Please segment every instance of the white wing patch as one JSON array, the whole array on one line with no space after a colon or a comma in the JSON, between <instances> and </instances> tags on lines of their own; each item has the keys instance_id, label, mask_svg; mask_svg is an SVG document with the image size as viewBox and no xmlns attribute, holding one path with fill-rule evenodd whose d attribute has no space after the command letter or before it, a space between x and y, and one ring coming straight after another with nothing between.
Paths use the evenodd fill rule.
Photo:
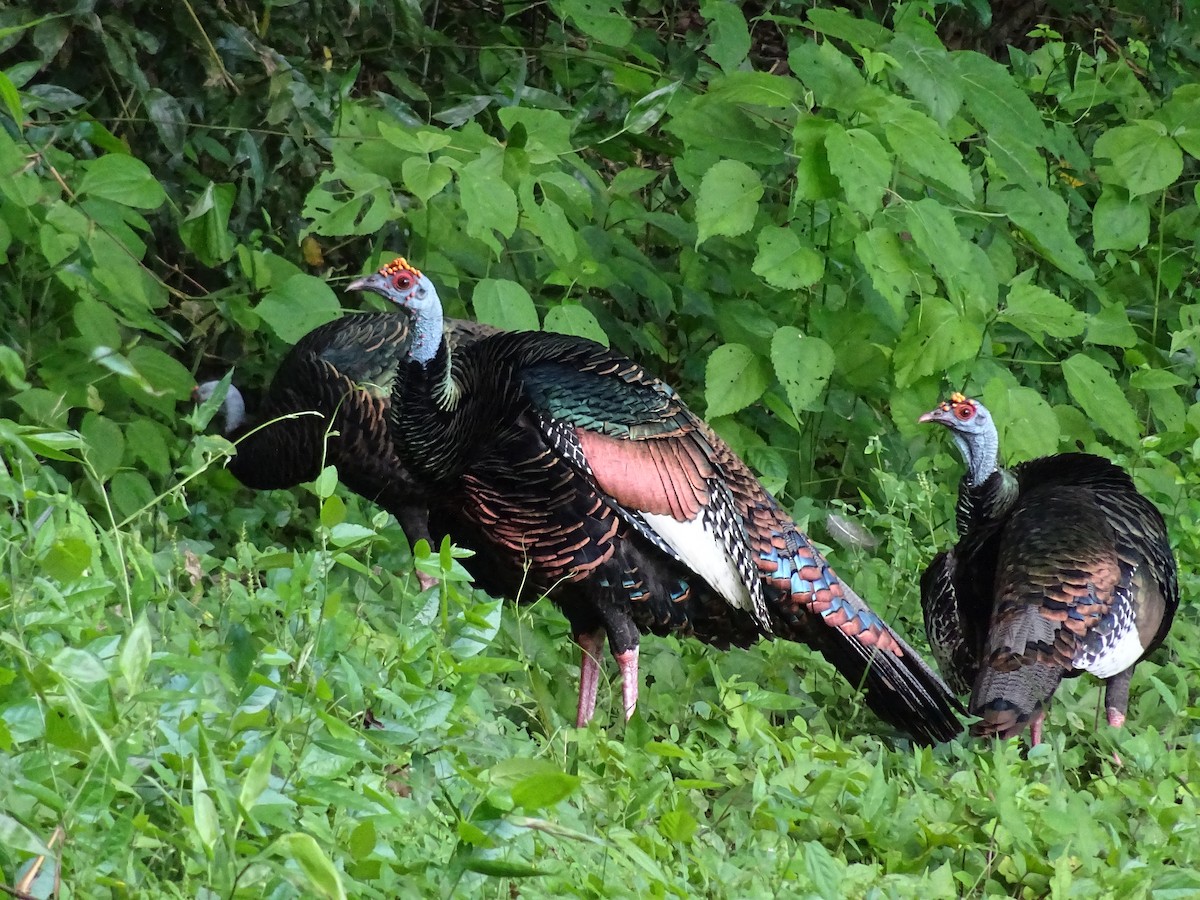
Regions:
<instances>
[{"instance_id":1,"label":"white wing patch","mask_svg":"<svg viewBox=\"0 0 1200 900\"><path fill-rule=\"evenodd\" d=\"M1146 650L1142 645L1137 628L1131 625L1121 629L1111 644L1107 644L1094 658L1076 661L1077 666L1102 679L1107 679L1133 666L1141 657Z\"/></svg>"},{"instance_id":2,"label":"white wing patch","mask_svg":"<svg viewBox=\"0 0 1200 900\"><path fill-rule=\"evenodd\" d=\"M717 535L707 528L701 516L691 520L679 521L669 515L642 512L643 519L681 559L734 607L754 614L755 610L750 590L746 585L734 561L730 556Z\"/></svg>"}]
</instances>

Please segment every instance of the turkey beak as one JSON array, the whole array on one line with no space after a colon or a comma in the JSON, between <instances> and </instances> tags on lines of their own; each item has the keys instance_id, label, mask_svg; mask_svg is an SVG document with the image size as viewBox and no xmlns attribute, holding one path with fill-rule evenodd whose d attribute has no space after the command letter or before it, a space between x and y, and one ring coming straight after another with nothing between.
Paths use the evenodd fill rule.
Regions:
<instances>
[{"instance_id":1,"label":"turkey beak","mask_svg":"<svg viewBox=\"0 0 1200 900\"><path fill-rule=\"evenodd\" d=\"M946 420L940 407L920 415L916 422L920 423L933 423L946 424Z\"/></svg>"},{"instance_id":2,"label":"turkey beak","mask_svg":"<svg viewBox=\"0 0 1200 900\"><path fill-rule=\"evenodd\" d=\"M345 290L349 292L367 291L372 290L372 279L376 276L372 275L354 280L345 287Z\"/></svg>"}]
</instances>

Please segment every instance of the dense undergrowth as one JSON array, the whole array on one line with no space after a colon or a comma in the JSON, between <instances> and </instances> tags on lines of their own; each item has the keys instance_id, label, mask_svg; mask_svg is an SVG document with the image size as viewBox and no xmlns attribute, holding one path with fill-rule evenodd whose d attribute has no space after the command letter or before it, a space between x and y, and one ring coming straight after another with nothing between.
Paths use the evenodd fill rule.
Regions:
<instances>
[{"instance_id":1,"label":"dense undergrowth","mask_svg":"<svg viewBox=\"0 0 1200 900\"><path fill-rule=\"evenodd\" d=\"M1020 47L993 47L983 9L909 3L855 13L803 3L625 7L573 0L537 5L318 3L165 6L137 1L60 11L0 10L1 483L4 578L0 580L0 883L28 882L34 896L863 896L1186 897L1198 892L1195 562L1200 558L1199 308L1195 296L1200 91L1191 11L1060 4L1022 29ZM1181 567L1183 606L1168 645L1138 669L1127 729L1098 728L1099 687L1085 678L1060 689L1043 747L959 741L926 751L884 728L810 651L776 643L724 654L685 640L646 639L643 705L625 727L609 684L593 727L572 729L577 654L549 601L517 609L470 590L447 547L418 561L443 575L444 591L418 594L409 545L393 520L337 488L332 474L294 493L248 494L219 468L228 446L186 402L195 377L238 367L238 383L263 382L287 344L340 310L339 283L399 250L426 269L456 314L610 340L679 387L819 539L833 540L824 515L835 510L870 534L832 553L841 573L908 635L918 635L917 579L930 556L949 542L958 460L913 421L949 386L980 394L1002 422L1011 459L1080 447L1117 458L1166 514Z\"/></svg>"}]
</instances>

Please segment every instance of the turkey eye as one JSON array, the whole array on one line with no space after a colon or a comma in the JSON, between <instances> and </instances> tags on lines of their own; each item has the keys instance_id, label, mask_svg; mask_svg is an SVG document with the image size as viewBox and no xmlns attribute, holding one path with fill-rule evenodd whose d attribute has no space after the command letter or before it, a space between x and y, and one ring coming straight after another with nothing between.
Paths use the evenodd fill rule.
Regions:
<instances>
[{"instance_id":1,"label":"turkey eye","mask_svg":"<svg viewBox=\"0 0 1200 900\"><path fill-rule=\"evenodd\" d=\"M394 280L395 287L401 290L407 290L413 286L413 280L409 274L399 274Z\"/></svg>"},{"instance_id":2,"label":"turkey eye","mask_svg":"<svg viewBox=\"0 0 1200 900\"><path fill-rule=\"evenodd\" d=\"M955 412L958 418L965 421L973 416L973 409L965 405L963 406L956 407Z\"/></svg>"}]
</instances>

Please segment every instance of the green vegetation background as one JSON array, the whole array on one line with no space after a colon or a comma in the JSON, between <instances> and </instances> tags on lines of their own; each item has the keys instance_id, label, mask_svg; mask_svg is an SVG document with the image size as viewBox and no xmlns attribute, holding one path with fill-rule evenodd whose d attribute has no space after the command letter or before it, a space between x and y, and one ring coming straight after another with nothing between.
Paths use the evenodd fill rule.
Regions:
<instances>
[{"instance_id":1,"label":"green vegetation background","mask_svg":"<svg viewBox=\"0 0 1200 900\"><path fill-rule=\"evenodd\" d=\"M215 4L78 1L51 15L24 3L0 9L0 553L0 882L16 885L39 854L51 854L31 891L68 897L557 896L1195 897L1200 888L1194 566L1200 555L1197 254L1200 133L1200 26L1192 4L980 4L903 3L846 10L800 2L670 4L559 0L539 4L349 0ZM944 437L913 424L950 387L981 396L1001 421L1010 460L1079 447L1117 458L1166 514L1181 565L1184 605L1167 647L1138 669L1127 729L1097 728L1098 686L1085 678L1063 686L1043 747L961 741L927 751L884 729L810 651L776 644L726 654L672 638L645 641L643 704L627 728L607 683L592 728L572 729L577 654L549 603L516 609L470 591L446 548L419 563L446 576L446 591L420 597L402 531L326 476L300 491L251 495L220 468L229 447L187 399L198 372L262 386L289 343L351 302L337 287L399 250L430 274L452 312L510 327L566 331L610 341L679 387L820 541L840 535L828 511L867 534L832 550L842 575L909 636L920 636L917 580L926 560L952 540L951 512L960 465Z\"/></svg>"}]
</instances>

